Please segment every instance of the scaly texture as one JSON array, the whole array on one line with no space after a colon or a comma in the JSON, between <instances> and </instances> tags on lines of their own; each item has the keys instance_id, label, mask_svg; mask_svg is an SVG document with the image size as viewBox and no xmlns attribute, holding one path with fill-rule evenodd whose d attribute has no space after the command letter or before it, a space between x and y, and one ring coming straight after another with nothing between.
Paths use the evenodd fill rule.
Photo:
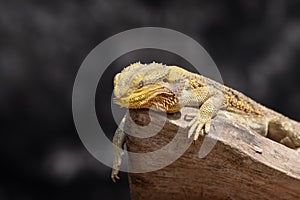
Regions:
<instances>
[{"instance_id":1,"label":"scaly texture","mask_svg":"<svg viewBox=\"0 0 300 200\"><path fill-rule=\"evenodd\" d=\"M225 110L226 116L235 122L240 123L251 128L260 134L291 148L300 150L300 124L278 113L259 104L237 91L212 80L201 75L189 72L177 66L168 66L154 62L150 64L143 64L139 62L126 67L122 72L117 74L114 79L114 92L116 99L116 103L123 107L136 109L145 108L172 113L178 112L183 106L194 106L199 107L198 115L193 118L189 124L190 128L188 133L188 137L193 136L196 141L200 135L209 133L212 118L217 115L219 110ZM112 174L112 180L118 179L117 175L122 161L123 152L118 149L122 149L125 141L125 134L121 129L117 129L113 142L115 147L114 164Z\"/></svg>"}]
</instances>

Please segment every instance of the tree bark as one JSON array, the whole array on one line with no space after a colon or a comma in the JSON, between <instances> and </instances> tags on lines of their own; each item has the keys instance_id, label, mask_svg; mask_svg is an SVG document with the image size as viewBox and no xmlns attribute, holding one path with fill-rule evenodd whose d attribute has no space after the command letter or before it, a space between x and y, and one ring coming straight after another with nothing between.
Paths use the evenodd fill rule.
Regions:
<instances>
[{"instance_id":1,"label":"tree bark","mask_svg":"<svg viewBox=\"0 0 300 200\"><path fill-rule=\"evenodd\" d=\"M150 169L150 172L138 173L129 173L131 194L132 200L145 199L264 199L300 199L300 153L262 136L246 127L235 123L224 117L218 115L213 121L210 133L204 137L200 137L198 141L192 143L192 138L187 139L188 131L186 114L194 115L199 111L194 108L183 108L180 113L170 114L166 117L160 113L151 111L151 120L148 110L131 110L125 124L127 136L127 147L130 152L142 153L153 152L163 148L177 137L174 147L166 148L161 155L152 156L152 161L146 157L137 159L129 155L128 161L130 169ZM179 154L181 150L183 152L176 161L163 168L153 171L151 169L159 166L160 161L163 162L171 158L173 154ZM164 127L154 136L157 127ZM138 138L142 136L154 135L148 138Z\"/></svg>"}]
</instances>

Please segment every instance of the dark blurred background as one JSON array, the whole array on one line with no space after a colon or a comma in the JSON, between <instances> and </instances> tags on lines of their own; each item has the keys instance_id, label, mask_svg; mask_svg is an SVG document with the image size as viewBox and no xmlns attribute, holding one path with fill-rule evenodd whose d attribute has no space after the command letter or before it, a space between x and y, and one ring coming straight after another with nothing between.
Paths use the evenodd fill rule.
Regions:
<instances>
[{"instance_id":1,"label":"dark blurred background","mask_svg":"<svg viewBox=\"0 0 300 200\"><path fill-rule=\"evenodd\" d=\"M89 154L79 139L72 119L71 100L73 83L80 65L89 52L102 41L111 36L125 30L145 26L155 26L173 29L188 35L200 43L209 53L219 68L225 84L239 90L265 105L283 113L296 120L300 120L300 5L299 0L202 0L186 1L132 0L125 1L115 0L58 1L29 0L25 1L0 1L0 106L1 130L0 151L1 158L0 171L0 200L17 199L129 199L129 186L126 173L122 173L120 181L114 185L110 179L110 169L99 162ZM111 111L103 106L106 102L106 98L101 98L101 94L111 95L113 74L129 63L140 60L148 63L154 59L167 63L180 59L173 55L156 51L149 52L145 51L125 55L113 64L110 73L102 82L97 93L97 112L111 116ZM117 124L109 117L105 123L105 130L110 138Z\"/></svg>"}]
</instances>

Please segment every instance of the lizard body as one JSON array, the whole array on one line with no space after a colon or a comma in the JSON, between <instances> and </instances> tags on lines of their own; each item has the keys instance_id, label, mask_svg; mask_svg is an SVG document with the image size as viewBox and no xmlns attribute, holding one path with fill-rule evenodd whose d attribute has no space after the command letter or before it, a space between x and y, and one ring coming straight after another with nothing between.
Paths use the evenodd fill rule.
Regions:
<instances>
[{"instance_id":1,"label":"lizard body","mask_svg":"<svg viewBox=\"0 0 300 200\"><path fill-rule=\"evenodd\" d=\"M300 150L300 124L258 103L241 93L235 90L203 76L198 74L187 71L177 66L168 66L154 62L150 64L142 64L139 62L126 67L122 72L117 74L114 79L114 92L116 99L116 103L123 107L136 109L145 108L172 113L178 112L182 107L189 106L196 106L200 108L198 114L190 121L189 126L188 137L194 135L194 140L198 139L199 135L203 135L209 133L212 118L222 110L225 115L238 123L241 123L253 129L260 134L285 145L291 148ZM125 141L125 133L118 128L113 139L113 144L116 146L115 151L113 169L111 177L113 181L119 178L117 175L122 161L123 152L117 149L122 148Z\"/></svg>"}]
</instances>

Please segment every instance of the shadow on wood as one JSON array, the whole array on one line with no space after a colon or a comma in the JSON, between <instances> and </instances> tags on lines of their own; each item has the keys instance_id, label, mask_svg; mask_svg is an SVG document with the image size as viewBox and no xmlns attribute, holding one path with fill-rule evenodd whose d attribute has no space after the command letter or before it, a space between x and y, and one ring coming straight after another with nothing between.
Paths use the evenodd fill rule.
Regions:
<instances>
[{"instance_id":1,"label":"shadow on wood","mask_svg":"<svg viewBox=\"0 0 300 200\"><path fill-rule=\"evenodd\" d=\"M216 143L207 156L203 158L199 158L199 151L203 143L203 137L194 143L191 143L187 150L177 160L166 167L158 170L145 173L129 173L131 194L133 200L142 199L260 199L300 199L300 153L284 146L260 135L238 124L233 123L226 118L218 115L213 121L211 132L207 135L207 139ZM185 114L195 114L198 110L194 108L183 108L182 112L167 116L166 124L162 114L154 112L150 121L148 110L130 110L131 121L127 119L125 132L144 135L153 135L153 125L148 129L146 125L151 121L157 127L162 127L164 128L155 135L148 138L139 138L127 134L127 147L129 151L141 153L154 151L160 149L170 142L178 133L180 138L187 138L188 127L187 126L188 122L185 118ZM130 167L141 167L149 165L156 165L151 162L141 159L137 160L129 157L129 161ZM157 157L157 162L165 160L168 154L174 153L169 149L164 156ZM147 128L140 129L131 125L134 122ZM181 148L180 140L176 148Z\"/></svg>"}]
</instances>

